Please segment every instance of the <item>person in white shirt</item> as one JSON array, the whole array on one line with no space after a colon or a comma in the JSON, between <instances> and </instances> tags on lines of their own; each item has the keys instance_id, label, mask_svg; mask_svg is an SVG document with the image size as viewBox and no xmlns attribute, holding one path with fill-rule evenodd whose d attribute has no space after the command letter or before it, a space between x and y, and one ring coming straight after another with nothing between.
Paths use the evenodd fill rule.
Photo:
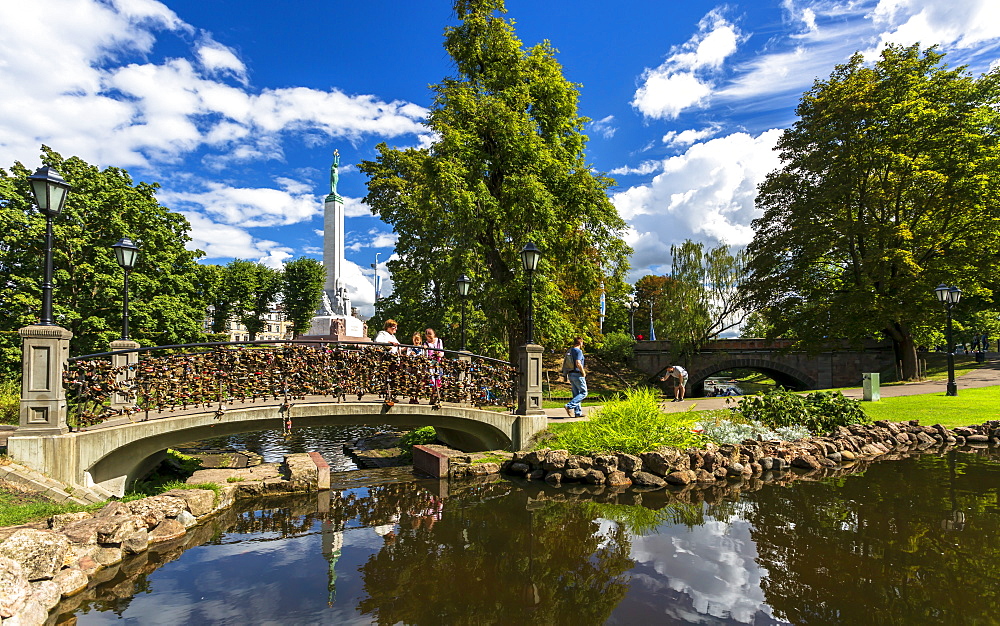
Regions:
<instances>
[{"instance_id":1,"label":"person in white shirt","mask_svg":"<svg viewBox=\"0 0 1000 626\"><path fill-rule=\"evenodd\" d=\"M398 325L396 321L392 319L389 319L385 321L384 329L377 334L375 341L377 343L394 344L390 351L393 353L398 353L399 347L398 349L399 342L395 335Z\"/></svg>"},{"instance_id":2,"label":"person in white shirt","mask_svg":"<svg viewBox=\"0 0 1000 626\"><path fill-rule=\"evenodd\" d=\"M675 383L674 390L675 399L672 402L678 402L683 401L685 393L685 388L688 377L687 371L681 366L669 366L664 376L659 380L664 381L668 378L672 377L677 379Z\"/></svg>"}]
</instances>

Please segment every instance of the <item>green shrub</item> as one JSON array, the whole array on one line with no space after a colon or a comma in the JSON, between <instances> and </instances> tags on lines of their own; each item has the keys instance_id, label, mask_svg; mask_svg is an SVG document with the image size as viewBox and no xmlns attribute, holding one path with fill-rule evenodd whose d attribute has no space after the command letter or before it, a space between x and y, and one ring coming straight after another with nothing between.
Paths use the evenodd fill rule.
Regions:
<instances>
[{"instance_id":1,"label":"green shrub","mask_svg":"<svg viewBox=\"0 0 1000 626\"><path fill-rule=\"evenodd\" d=\"M636 343L635 339L627 333L620 331L613 331L604 335L602 343L593 347L594 351L598 356L614 361L625 363L629 359L634 356L634 350Z\"/></svg>"},{"instance_id":2,"label":"green shrub","mask_svg":"<svg viewBox=\"0 0 1000 626\"><path fill-rule=\"evenodd\" d=\"M744 397L739 401L738 410L743 418L760 423L773 429L796 426L804 427L814 433L826 433L838 427L858 423L866 423L870 421L862 409L859 401L846 398L839 392L815 392L805 396L784 390L773 390L763 394Z\"/></svg>"},{"instance_id":3,"label":"green shrub","mask_svg":"<svg viewBox=\"0 0 1000 626\"><path fill-rule=\"evenodd\" d=\"M429 444L436 440L436 432L433 427L427 426L411 431L402 436L399 441L399 447L407 453L412 453L412 447L415 445Z\"/></svg>"},{"instance_id":4,"label":"green shrub","mask_svg":"<svg viewBox=\"0 0 1000 626\"><path fill-rule=\"evenodd\" d=\"M609 452L620 452L636 454L653 450L661 446L682 447L698 447L705 441L701 435L693 433L691 429L698 417L692 412L664 414L660 409L659 393L649 388L636 388L626 391L625 396L609 401L591 416L588 421L572 423L560 429L555 438L545 443L554 448L565 449L574 454L589 454Z\"/></svg>"},{"instance_id":5,"label":"green shrub","mask_svg":"<svg viewBox=\"0 0 1000 626\"><path fill-rule=\"evenodd\" d=\"M0 424L19 425L20 396L20 382L15 380L5 380L0 385Z\"/></svg>"}]
</instances>

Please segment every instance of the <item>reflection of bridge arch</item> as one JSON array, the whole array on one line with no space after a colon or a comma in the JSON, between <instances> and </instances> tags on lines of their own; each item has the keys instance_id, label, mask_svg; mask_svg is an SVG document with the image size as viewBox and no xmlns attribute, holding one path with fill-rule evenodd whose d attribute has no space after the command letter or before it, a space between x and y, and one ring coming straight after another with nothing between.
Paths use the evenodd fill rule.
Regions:
<instances>
[{"instance_id":1,"label":"reflection of bridge arch","mask_svg":"<svg viewBox=\"0 0 1000 626\"><path fill-rule=\"evenodd\" d=\"M773 360L757 358L724 358L711 362L702 364L699 370L690 372L689 383L692 394L697 396L704 395L704 383L707 378L719 372L737 369L748 369L764 373L774 380L778 386L788 389L797 390L816 389L817 381L806 373L794 367Z\"/></svg>"},{"instance_id":2,"label":"reflection of bridge arch","mask_svg":"<svg viewBox=\"0 0 1000 626\"><path fill-rule=\"evenodd\" d=\"M284 416L279 403L272 406L255 406L228 410L220 419L211 411L99 427L52 437L11 436L8 443L21 457L32 456L31 449L38 449L37 455L62 459L57 467L48 467L50 477L64 482L86 486L99 485L117 495L122 495L127 485L147 472L164 458L166 449L193 440L278 428ZM532 434L544 426L545 416L525 416L460 406L398 405L391 407L373 403L324 403L297 403L289 409L294 427L332 425L354 425L433 426L441 439L450 445L471 451L494 449L521 449Z\"/></svg>"}]
</instances>

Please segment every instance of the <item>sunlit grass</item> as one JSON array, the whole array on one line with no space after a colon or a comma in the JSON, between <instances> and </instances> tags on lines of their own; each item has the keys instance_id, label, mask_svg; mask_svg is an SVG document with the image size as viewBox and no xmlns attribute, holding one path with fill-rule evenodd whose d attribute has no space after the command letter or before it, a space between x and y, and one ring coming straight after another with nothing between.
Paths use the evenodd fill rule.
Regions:
<instances>
[{"instance_id":1,"label":"sunlit grass","mask_svg":"<svg viewBox=\"0 0 1000 626\"><path fill-rule=\"evenodd\" d=\"M884 398L877 402L863 402L862 407L869 416L876 420L900 421L917 420L924 425L940 424L949 428L979 424L987 421L1000 419L1000 386L960 389L957 396L948 397L942 392L930 394Z\"/></svg>"}]
</instances>

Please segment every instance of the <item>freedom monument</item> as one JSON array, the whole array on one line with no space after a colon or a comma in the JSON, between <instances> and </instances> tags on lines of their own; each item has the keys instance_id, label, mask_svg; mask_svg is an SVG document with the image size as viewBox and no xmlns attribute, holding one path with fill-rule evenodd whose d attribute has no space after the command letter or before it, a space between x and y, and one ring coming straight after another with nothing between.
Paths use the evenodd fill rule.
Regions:
<instances>
[{"instance_id":1,"label":"freedom monument","mask_svg":"<svg viewBox=\"0 0 1000 626\"><path fill-rule=\"evenodd\" d=\"M357 317L347 293L346 282L343 277L344 257L344 206L343 199L337 192L339 160L339 151L335 150L330 175L330 192L326 197L324 203L324 234L323 259L326 275L322 300L316 316L312 318L310 329L305 336L342 341L367 341L367 325Z\"/></svg>"}]
</instances>

